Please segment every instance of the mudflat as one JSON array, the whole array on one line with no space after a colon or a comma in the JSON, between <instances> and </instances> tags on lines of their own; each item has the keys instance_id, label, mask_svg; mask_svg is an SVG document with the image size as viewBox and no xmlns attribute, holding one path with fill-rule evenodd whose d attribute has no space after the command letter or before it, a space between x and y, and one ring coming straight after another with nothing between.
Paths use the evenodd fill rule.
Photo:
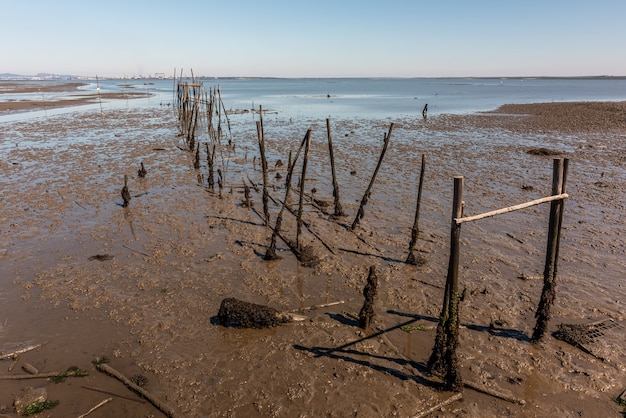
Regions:
<instances>
[{"instance_id":1,"label":"mudflat","mask_svg":"<svg viewBox=\"0 0 626 418\"><path fill-rule=\"evenodd\" d=\"M38 83L0 82L0 99L3 93L8 94L38 93L36 97L19 100L4 100L0 101L0 112L16 112L40 109L55 108L96 103L100 100L141 98L150 96L150 93L140 92L88 92L80 91L79 88L88 84L79 82L57 83ZM63 93L63 95L56 97L48 97L47 100L45 95L51 93Z\"/></svg>"},{"instance_id":2,"label":"mudflat","mask_svg":"<svg viewBox=\"0 0 626 418\"><path fill-rule=\"evenodd\" d=\"M0 380L0 413L13 416L12 402L25 386L42 387L60 404L42 416L79 416L108 397L114 398L89 416L158 416L161 412L91 364L96 357L108 357L110 366L138 382L181 417L417 416L454 395L439 390L441 379L425 373L442 304L448 259L453 176L465 176L464 214L472 215L550 195L553 157L570 160L555 299L547 336L537 345L529 342L541 290L547 238L549 204L462 225L460 254L461 324L459 354L462 377L467 383L461 398L432 414L441 417L619 416L622 410L612 399L626 388L625 332L598 338L605 351L586 352L551 336L560 324L613 321L617 330L626 321L624 187L626 183L626 102L508 105L489 113L385 121L365 120L331 121L340 198L346 217L335 219L325 120L286 121L277 116L264 119L265 146L268 153L271 225L275 222L284 194L288 152L296 150L309 127L313 133L305 185L303 242L318 261L305 268L279 239L277 261L263 261L272 232L262 221L261 183L256 126L248 114L231 117L231 130L216 147L216 166L223 174L223 189L207 187L208 169L203 147L200 168L193 169L194 153L186 151L173 110L163 108L81 113L7 123L0 126L0 352L7 353L41 343L38 348L0 362L0 375L18 375L27 363L44 373L76 367L89 373L57 384L46 379ZM216 319L221 301L230 297L271 307L281 312L297 311L309 319L266 329L224 328ZM427 262L421 266L405 265L415 211L421 155L427 156L416 252ZM370 265L375 267L379 279L372 326L368 331L357 327ZM358 228L348 231L367 187L391 121L394 126L388 149ZM281 234L295 240L296 219L285 210ZM123 175L128 176L129 205L122 208ZM250 187L252 207L244 206L244 182ZM289 205L297 210L299 196L294 191ZM313 310L306 307L340 301L344 302ZM147 175L137 176L142 161Z\"/></svg>"}]
</instances>

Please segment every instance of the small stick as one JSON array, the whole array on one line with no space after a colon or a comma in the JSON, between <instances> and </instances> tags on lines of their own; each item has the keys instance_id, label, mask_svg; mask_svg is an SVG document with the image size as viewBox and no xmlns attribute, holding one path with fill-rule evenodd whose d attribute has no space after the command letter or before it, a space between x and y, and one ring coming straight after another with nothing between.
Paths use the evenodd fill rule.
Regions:
<instances>
[{"instance_id":1,"label":"small stick","mask_svg":"<svg viewBox=\"0 0 626 418\"><path fill-rule=\"evenodd\" d=\"M524 241L516 237L510 233L506 233L507 236L521 244L524 244Z\"/></svg>"},{"instance_id":2,"label":"small stick","mask_svg":"<svg viewBox=\"0 0 626 418\"><path fill-rule=\"evenodd\" d=\"M412 418L424 418L439 410L439 409L448 405L454 402L461 400L463 396L462 393L458 393L432 407L427 410L422 412Z\"/></svg>"},{"instance_id":3,"label":"small stick","mask_svg":"<svg viewBox=\"0 0 626 418\"><path fill-rule=\"evenodd\" d=\"M333 254L335 253L334 249L327 243L326 243L318 233L311 229L309 222L303 221L302 223L308 231L318 239L321 243L327 250ZM281 202L280 200L276 201L271 195L269 195L270 199L275 203L280 203L293 215L297 217L297 212L293 209L286 205L286 200Z\"/></svg>"},{"instance_id":4,"label":"small stick","mask_svg":"<svg viewBox=\"0 0 626 418\"><path fill-rule=\"evenodd\" d=\"M152 257L152 255L148 254L132 248L124 244L122 246L125 248L148 257Z\"/></svg>"},{"instance_id":5,"label":"small stick","mask_svg":"<svg viewBox=\"0 0 626 418\"><path fill-rule=\"evenodd\" d=\"M476 383L464 381L463 384L466 387L479 392L504 400L508 402L517 404L521 405L525 405L526 403L524 400L518 399L510 395L487 388Z\"/></svg>"},{"instance_id":6,"label":"small stick","mask_svg":"<svg viewBox=\"0 0 626 418\"><path fill-rule=\"evenodd\" d=\"M318 309L337 305L345 303L343 300L339 300L341 301L337 301L323 304L314 305L297 309L289 311L288 310L289 313L294 312L303 312Z\"/></svg>"},{"instance_id":7,"label":"small stick","mask_svg":"<svg viewBox=\"0 0 626 418\"><path fill-rule=\"evenodd\" d=\"M167 416L170 417L174 417L175 415L172 409L158 399L153 395L137 385L127 378L122 374L108 365L106 364L96 364L95 367L100 371L111 376L116 378L133 391L146 399Z\"/></svg>"},{"instance_id":8,"label":"small stick","mask_svg":"<svg viewBox=\"0 0 626 418\"><path fill-rule=\"evenodd\" d=\"M76 204L82 208L86 210L88 209L77 201L74 201L75 203Z\"/></svg>"},{"instance_id":9,"label":"small stick","mask_svg":"<svg viewBox=\"0 0 626 418\"><path fill-rule=\"evenodd\" d=\"M145 401L141 399L132 398L127 396L118 394L102 389L95 387L84 385L80 387L90 390L110 395L127 400L145 404Z\"/></svg>"},{"instance_id":10,"label":"small stick","mask_svg":"<svg viewBox=\"0 0 626 418\"><path fill-rule=\"evenodd\" d=\"M78 373L78 372L67 371L65 372L53 372L33 374L9 375L4 375L0 376L0 380L20 380L24 379L45 378L49 378L61 376L66 377L84 377L86 373L82 372Z\"/></svg>"},{"instance_id":11,"label":"small stick","mask_svg":"<svg viewBox=\"0 0 626 418\"><path fill-rule=\"evenodd\" d=\"M391 122L388 133L384 136L384 144L376 167L369 184L364 194L362 199L356 216L350 228L350 229L354 230L358 226L360 219L364 217L364 208L367 203L376 177L381 165L388 146L389 141L393 130L394 124Z\"/></svg>"},{"instance_id":12,"label":"small stick","mask_svg":"<svg viewBox=\"0 0 626 418\"><path fill-rule=\"evenodd\" d=\"M9 353L1 354L0 355L0 360L1 360L17 356L18 355L38 348L42 346L42 344L35 344L37 345L32 345Z\"/></svg>"},{"instance_id":13,"label":"small stick","mask_svg":"<svg viewBox=\"0 0 626 418\"><path fill-rule=\"evenodd\" d=\"M82 414L77 418L83 418L85 417L107 403L113 400L111 397L104 400L92 408L84 414Z\"/></svg>"}]
</instances>

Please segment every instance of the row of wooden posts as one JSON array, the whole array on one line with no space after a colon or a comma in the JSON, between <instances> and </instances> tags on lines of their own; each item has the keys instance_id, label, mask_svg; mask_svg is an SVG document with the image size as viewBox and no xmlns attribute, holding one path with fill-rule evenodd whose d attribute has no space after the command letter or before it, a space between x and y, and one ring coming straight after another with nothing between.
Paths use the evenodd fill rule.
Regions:
<instances>
[{"instance_id":1,"label":"row of wooden posts","mask_svg":"<svg viewBox=\"0 0 626 418\"><path fill-rule=\"evenodd\" d=\"M463 177L454 177L454 187L450 239L450 253L442 307L436 332L434 347L428 362L428 372L442 377L447 390L459 392L463 386L456 352L459 345L459 282L460 236L462 224L519 210L544 203L551 203L542 293L535 315L537 321L530 341L537 342L543 338L550 318L550 309L554 301L561 226L565 200L568 196L566 190L568 159L553 159L552 195L547 197L473 216L463 216ZM276 245L279 236L302 262L303 252L300 240L303 224L302 217L305 193L304 189L311 139L311 129L308 129L295 155L290 152L285 185L285 195L273 227L270 223L268 180L268 171L263 124L263 109L259 106L259 119L256 123L258 142L263 178L262 192L263 214L257 212L249 202L249 188L244 180L244 193L250 206L273 232L263 260L277 260ZM181 132L187 139L188 143L193 140L197 119L199 97L194 85L179 84L178 93L179 120ZM426 159L423 154L421 164L417 201L406 263L418 265L424 261L415 251L419 233L419 217ZM388 131L384 136L382 149L376 167L361 200L355 217L348 229L354 231L365 214L364 209L367 204L379 170L381 166L393 132L395 124L391 123ZM332 179L334 206L333 217L345 216L340 200L340 192L336 176L330 119L326 119L326 124ZM288 207L294 170L302 150L304 150L299 185L299 199L297 212ZM297 220L296 242L292 242L281 234L282 220L285 208L293 213ZM223 108L218 87L218 102L206 101L210 110L216 102ZM215 142L211 154L206 146L209 161L215 155ZM198 161L199 145L187 148L196 151L196 161ZM375 294L375 288L368 280L369 292ZM212 166L209 162L209 178L212 179ZM219 142L219 136L210 136ZM375 274L370 268L370 277ZM210 179L208 187L213 187ZM211 126L210 117L207 126ZM331 251L330 247L321 241Z\"/></svg>"}]
</instances>

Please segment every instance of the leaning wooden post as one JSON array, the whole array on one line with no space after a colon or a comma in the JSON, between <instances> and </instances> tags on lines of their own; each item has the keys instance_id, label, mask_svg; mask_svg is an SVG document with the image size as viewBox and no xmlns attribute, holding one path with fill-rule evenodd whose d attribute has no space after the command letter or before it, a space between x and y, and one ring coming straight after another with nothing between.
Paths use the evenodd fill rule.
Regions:
<instances>
[{"instance_id":1,"label":"leaning wooden post","mask_svg":"<svg viewBox=\"0 0 626 418\"><path fill-rule=\"evenodd\" d=\"M532 336L531 341L535 343L541 340L545 333L550 316L550 310L555 298L555 285L557 269L557 262L560 238L561 220L563 212L564 200L555 200L551 202L546 257L544 272L544 284L539 304L535 316L537 320ZM554 159L553 169L552 195L558 195L564 192L565 188L566 174L564 159Z\"/></svg>"},{"instance_id":2,"label":"leaning wooden post","mask_svg":"<svg viewBox=\"0 0 626 418\"><path fill-rule=\"evenodd\" d=\"M463 384L460 373L456 351L458 345L459 313L458 272L460 253L460 240L461 224L455 220L462 217L463 205L462 199L463 185L463 177L454 177L454 191L451 230L449 263L443 304L437 329L434 348L428 363L428 369L430 373L444 375L444 389L456 392L462 391Z\"/></svg>"},{"instance_id":3,"label":"leaning wooden post","mask_svg":"<svg viewBox=\"0 0 626 418\"><path fill-rule=\"evenodd\" d=\"M330 118L327 118L326 120L329 151L331 168L332 176L333 189L334 205L334 212L333 216L336 217L345 216L340 202L338 181L337 183L336 174L334 160L334 156L332 138L330 122Z\"/></svg>"},{"instance_id":4,"label":"leaning wooden post","mask_svg":"<svg viewBox=\"0 0 626 418\"><path fill-rule=\"evenodd\" d=\"M415 265L419 265L424 264L425 260L420 256L416 257L413 251L414 251L417 241L419 233L419 218L424 176L425 168L425 161L426 163L425 155L422 155L421 167L420 174L416 207L414 222L411 233L411 240L409 244L409 253L405 262L407 264Z\"/></svg>"},{"instance_id":5,"label":"leaning wooden post","mask_svg":"<svg viewBox=\"0 0 626 418\"><path fill-rule=\"evenodd\" d=\"M303 160L302 172L300 182L300 188L299 203L297 217L297 225L296 244L296 248L300 250L300 243L299 239L301 234L302 225L302 221L304 190L305 183L306 177L306 172L308 160L310 146L311 136L311 128L309 128L306 135L306 139L304 155Z\"/></svg>"},{"instance_id":6,"label":"leaning wooden post","mask_svg":"<svg viewBox=\"0 0 626 418\"><path fill-rule=\"evenodd\" d=\"M369 184L366 190L362 199L356 216L350 228L353 230L358 226L360 220L364 215L364 208L367 203L376 177L379 170L388 146L389 141L393 130L394 124L391 122L388 133L384 136L384 144L376 167Z\"/></svg>"},{"instance_id":7,"label":"leaning wooden post","mask_svg":"<svg viewBox=\"0 0 626 418\"><path fill-rule=\"evenodd\" d=\"M268 205L268 192L267 188L268 180L268 167L266 158L265 153L265 148L263 134L262 123L259 121L257 121L257 125L258 141L260 150L262 167L263 175L263 195L262 193L263 210L266 226L270 227L270 217Z\"/></svg>"},{"instance_id":8,"label":"leaning wooden post","mask_svg":"<svg viewBox=\"0 0 626 418\"><path fill-rule=\"evenodd\" d=\"M266 252L264 256L264 260L268 261L280 259L276 252L276 246L277 238L280 233L281 229L284 210L289 198L291 186L291 181L295 164L295 160L292 164L292 153L290 150L289 156L289 160L288 169L285 188L286 188L282 206L276 218L275 225L273 229L271 238L270 243Z\"/></svg>"}]
</instances>

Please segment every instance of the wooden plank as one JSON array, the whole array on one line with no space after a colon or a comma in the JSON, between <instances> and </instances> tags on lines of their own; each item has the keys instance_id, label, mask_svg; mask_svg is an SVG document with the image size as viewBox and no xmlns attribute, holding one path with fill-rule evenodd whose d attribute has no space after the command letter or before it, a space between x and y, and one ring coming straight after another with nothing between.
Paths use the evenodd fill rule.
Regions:
<instances>
[{"instance_id":1,"label":"wooden plank","mask_svg":"<svg viewBox=\"0 0 626 418\"><path fill-rule=\"evenodd\" d=\"M544 203L551 202L557 200L561 200L566 199L570 196L566 193L561 193L561 194L549 196L520 204L484 213L476 215L470 216L465 217L455 218L457 224L474 221L498 215L515 211L533 206Z\"/></svg>"}]
</instances>

